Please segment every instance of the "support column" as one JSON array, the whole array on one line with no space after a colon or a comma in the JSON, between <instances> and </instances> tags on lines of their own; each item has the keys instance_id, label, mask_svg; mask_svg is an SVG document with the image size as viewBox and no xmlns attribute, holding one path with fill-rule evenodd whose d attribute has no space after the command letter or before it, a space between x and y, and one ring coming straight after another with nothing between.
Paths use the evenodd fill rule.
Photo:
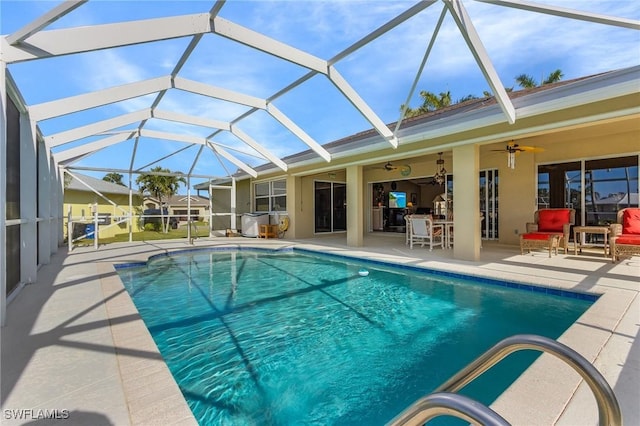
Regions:
<instances>
[{"instance_id":1,"label":"support column","mask_svg":"<svg viewBox=\"0 0 640 426\"><path fill-rule=\"evenodd\" d=\"M51 182L52 187L51 188L52 192L57 194L56 200L52 205L52 211L54 227L57 232L58 238L56 247L52 249L53 253L57 251L57 246L63 246L65 237L64 226L64 174L58 166L49 152L50 160L50 168L53 178ZM54 244L54 240L52 238L52 244Z\"/></svg>"},{"instance_id":2,"label":"support column","mask_svg":"<svg viewBox=\"0 0 640 426\"><path fill-rule=\"evenodd\" d=\"M5 62L0 61L0 326L4 326L6 321L6 303L7 299L6 290L6 211L6 172L7 168L6 164L7 142L7 102L6 79L6 67Z\"/></svg>"},{"instance_id":3,"label":"support column","mask_svg":"<svg viewBox=\"0 0 640 426\"><path fill-rule=\"evenodd\" d=\"M20 263L20 282L25 283L35 283L37 279L38 247L37 228L37 178L37 163L35 133L35 123L30 121L26 112L20 112L20 217L22 221L20 235L21 240ZM46 250L48 252L48 239Z\"/></svg>"},{"instance_id":4,"label":"support column","mask_svg":"<svg viewBox=\"0 0 640 426\"><path fill-rule=\"evenodd\" d=\"M39 222L37 234L38 242L38 264L49 264L53 245L51 240L57 241L57 231L54 226L56 222L52 221L52 204L56 202L57 191L53 193L51 184L52 178L50 168L50 163L46 147L44 143L37 145L38 192L37 190L38 208L38 218ZM36 135L35 122L31 122L31 132Z\"/></svg>"},{"instance_id":5,"label":"support column","mask_svg":"<svg viewBox=\"0 0 640 426\"><path fill-rule=\"evenodd\" d=\"M479 145L467 145L453 148L453 175L454 179L453 188L454 236L454 258L463 260L478 261L480 257L481 233L479 215Z\"/></svg>"},{"instance_id":6,"label":"support column","mask_svg":"<svg viewBox=\"0 0 640 426\"><path fill-rule=\"evenodd\" d=\"M288 175L286 179L287 212L289 219L289 227L285 234L288 239L295 239L297 234L296 230L298 229L299 221L298 219L302 217L302 199L301 195L302 191L301 186L301 178L296 176Z\"/></svg>"},{"instance_id":7,"label":"support column","mask_svg":"<svg viewBox=\"0 0 640 426\"><path fill-rule=\"evenodd\" d=\"M230 208L231 212L230 225L232 230L237 230L237 192L236 179L232 177L231 185L230 202Z\"/></svg>"},{"instance_id":8,"label":"support column","mask_svg":"<svg viewBox=\"0 0 640 426\"><path fill-rule=\"evenodd\" d=\"M346 169L347 217L347 245L351 247L363 247L364 225L364 208L363 171L362 166L348 166Z\"/></svg>"},{"instance_id":9,"label":"support column","mask_svg":"<svg viewBox=\"0 0 640 426\"><path fill-rule=\"evenodd\" d=\"M187 177L187 223L188 227L187 234L187 240L189 244L193 244L195 238L192 234L191 227L192 223L191 214L191 195L190 174ZM171 222L169 220L168 224Z\"/></svg>"},{"instance_id":10,"label":"support column","mask_svg":"<svg viewBox=\"0 0 640 426\"><path fill-rule=\"evenodd\" d=\"M129 171L129 180L128 184L129 190L128 198L129 212L129 218L127 222L129 239L129 243L133 241L133 201L132 178L132 173L133 172Z\"/></svg>"}]
</instances>

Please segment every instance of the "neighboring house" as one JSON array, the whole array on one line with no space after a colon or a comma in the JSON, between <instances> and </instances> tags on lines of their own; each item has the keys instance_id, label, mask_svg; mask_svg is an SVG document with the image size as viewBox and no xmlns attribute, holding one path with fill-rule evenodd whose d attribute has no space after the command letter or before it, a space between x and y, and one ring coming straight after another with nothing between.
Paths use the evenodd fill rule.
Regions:
<instances>
[{"instance_id":1,"label":"neighboring house","mask_svg":"<svg viewBox=\"0 0 640 426\"><path fill-rule=\"evenodd\" d=\"M129 191L128 187L123 186L88 176L75 173L76 178L72 178L65 186L64 195L64 212L65 218L64 223L65 237L68 237L68 221L70 216L74 226L74 238L83 235L87 224L93 224L95 220L94 211L96 205L99 218L99 238L108 238L123 233L129 232L127 221L123 221L129 213ZM134 215L140 214L142 207L142 197L134 191L132 198L132 210ZM133 219L133 232L139 232L138 219Z\"/></svg>"},{"instance_id":2,"label":"neighboring house","mask_svg":"<svg viewBox=\"0 0 640 426\"><path fill-rule=\"evenodd\" d=\"M168 208L169 216L176 217L179 222L187 222L189 214L189 196L185 195L174 195L167 200L163 199L163 205ZM197 195L190 195L190 201L191 219L195 221L201 221L208 222L210 214L209 199L205 197ZM160 203L157 198L147 195L143 202L145 209L160 209Z\"/></svg>"}]
</instances>

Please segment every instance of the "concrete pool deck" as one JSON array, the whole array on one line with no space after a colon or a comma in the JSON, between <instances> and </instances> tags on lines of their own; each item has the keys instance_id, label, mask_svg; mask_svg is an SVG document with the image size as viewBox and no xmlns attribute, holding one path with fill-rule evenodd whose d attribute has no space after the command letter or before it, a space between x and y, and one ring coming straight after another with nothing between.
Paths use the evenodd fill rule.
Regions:
<instances>
[{"instance_id":1,"label":"concrete pool deck","mask_svg":"<svg viewBox=\"0 0 640 426\"><path fill-rule=\"evenodd\" d=\"M584 356L604 375L617 396L626 425L640 424L640 342L637 338L640 328L640 257L614 264L597 249L575 256L572 252L551 257L543 250L520 256L519 248L484 244L479 262L452 260L452 250L407 248L403 235L370 235L365 238L365 248L349 248L343 235L305 240L260 240L244 238L217 238L196 240L194 245L188 245L185 240L175 240L112 244L98 248L80 246L68 254L63 247L39 272L38 281L23 288L7 308L7 325L1 329L2 425L190 425L197 424L116 273L112 264L145 261L149 256L170 251L231 245L276 247L295 246L350 256L374 259L577 291L602 294L598 301L558 339ZM598 415L594 397L576 372L550 355L543 355L494 403L493 408L514 425L578 425L597 424ZM53 420L45 420L41 417L59 417Z\"/></svg>"}]
</instances>

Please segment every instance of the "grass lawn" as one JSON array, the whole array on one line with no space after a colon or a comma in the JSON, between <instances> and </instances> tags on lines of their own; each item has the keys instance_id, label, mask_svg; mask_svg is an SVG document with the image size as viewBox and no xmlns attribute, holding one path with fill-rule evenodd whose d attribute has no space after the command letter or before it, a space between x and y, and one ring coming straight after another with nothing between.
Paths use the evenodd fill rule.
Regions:
<instances>
[{"instance_id":1,"label":"grass lawn","mask_svg":"<svg viewBox=\"0 0 640 426\"><path fill-rule=\"evenodd\" d=\"M169 233L164 233L160 231L149 231L133 232L132 237L133 241L143 241L187 238L187 224L179 226L177 229L169 229ZM99 244L106 244L118 242L129 242L129 233L123 233L109 238L99 238ZM209 231L208 224L203 222L194 222L197 228L197 237L209 237ZM78 243L91 245L93 244L93 240L83 240ZM195 230L192 226L192 236L196 236Z\"/></svg>"}]
</instances>

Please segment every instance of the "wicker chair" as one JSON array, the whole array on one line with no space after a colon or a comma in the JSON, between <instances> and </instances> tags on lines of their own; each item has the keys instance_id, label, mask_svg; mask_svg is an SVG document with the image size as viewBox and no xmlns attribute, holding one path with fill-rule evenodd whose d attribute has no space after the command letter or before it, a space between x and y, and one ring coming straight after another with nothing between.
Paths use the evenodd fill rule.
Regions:
<instances>
[{"instance_id":1,"label":"wicker chair","mask_svg":"<svg viewBox=\"0 0 640 426\"><path fill-rule=\"evenodd\" d=\"M565 255L567 251L571 227L575 222L575 210L567 208L550 208L537 210L534 214L534 222L526 223L526 233L520 235L521 254L526 249L530 251L533 248L548 248L550 257L553 249L560 247L564 249Z\"/></svg>"},{"instance_id":2,"label":"wicker chair","mask_svg":"<svg viewBox=\"0 0 640 426\"><path fill-rule=\"evenodd\" d=\"M610 246L612 262L616 262L622 256L627 256L640 255L640 208L626 208L619 211L617 215L617 223L610 225Z\"/></svg>"}]
</instances>

